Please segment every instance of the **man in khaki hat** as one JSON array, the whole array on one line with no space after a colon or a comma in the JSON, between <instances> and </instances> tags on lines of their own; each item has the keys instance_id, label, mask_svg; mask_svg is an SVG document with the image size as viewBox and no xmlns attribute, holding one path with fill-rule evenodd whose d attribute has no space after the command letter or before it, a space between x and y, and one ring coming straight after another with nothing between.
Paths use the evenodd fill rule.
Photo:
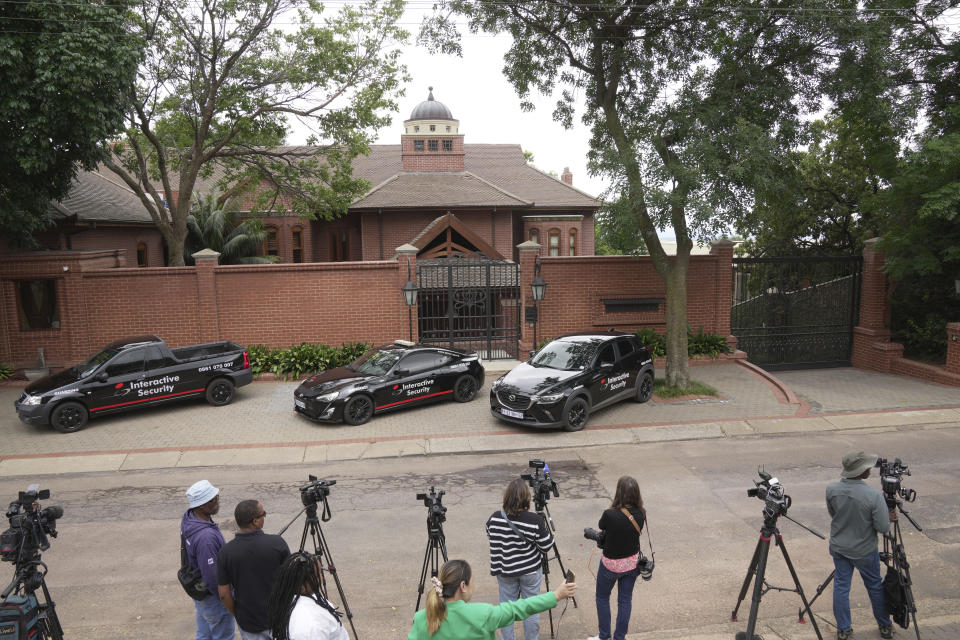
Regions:
<instances>
[{"instance_id":1,"label":"man in khaki hat","mask_svg":"<svg viewBox=\"0 0 960 640\"><path fill-rule=\"evenodd\" d=\"M854 567L858 570L868 592L874 616L880 630L880 637L886 639L893 638L893 626L885 605L876 533L887 534L890 529L890 523L896 519L895 512L887 507L883 494L865 483L878 459L877 454L867 454L862 451L852 451L843 456L842 480L828 485L826 492L827 507L832 519L829 548L835 567L833 598L833 609L837 624L837 640L847 640L853 638L849 602L849 595Z\"/></svg>"}]
</instances>

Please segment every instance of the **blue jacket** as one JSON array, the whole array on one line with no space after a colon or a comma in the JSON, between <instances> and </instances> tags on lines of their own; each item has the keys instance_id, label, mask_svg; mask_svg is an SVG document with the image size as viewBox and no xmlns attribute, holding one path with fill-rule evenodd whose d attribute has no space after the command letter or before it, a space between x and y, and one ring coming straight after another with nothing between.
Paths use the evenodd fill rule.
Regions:
<instances>
[{"instance_id":1,"label":"blue jacket","mask_svg":"<svg viewBox=\"0 0 960 640\"><path fill-rule=\"evenodd\" d=\"M218 527L214 522L202 520L193 515L192 510L187 510L184 515L181 522L181 532L184 537L188 564L200 569L204 583L211 595L218 596L218 584L216 572L216 561L219 550L225 544L225 540Z\"/></svg>"}]
</instances>

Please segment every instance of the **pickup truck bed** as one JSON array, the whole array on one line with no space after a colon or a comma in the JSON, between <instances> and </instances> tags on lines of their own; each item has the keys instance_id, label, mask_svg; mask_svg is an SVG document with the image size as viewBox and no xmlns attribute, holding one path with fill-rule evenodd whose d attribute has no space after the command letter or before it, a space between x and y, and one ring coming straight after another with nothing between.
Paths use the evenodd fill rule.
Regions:
<instances>
[{"instance_id":1,"label":"pickup truck bed","mask_svg":"<svg viewBox=\"0 0 960 640\"><path fill-rule=\"evenodd\" d=\"M162 404L187 398L205 397L210 404L217 406L231 403L235 388L251 383L252 379L248 352L241 346L229 341L189 346L171 350L161 338L148 335L116 341L82 363L33 382L14 404L21 421L30 424L48 424L60 432L72 432L83 428L91 417Z\"/></svg>"}]
</instances>

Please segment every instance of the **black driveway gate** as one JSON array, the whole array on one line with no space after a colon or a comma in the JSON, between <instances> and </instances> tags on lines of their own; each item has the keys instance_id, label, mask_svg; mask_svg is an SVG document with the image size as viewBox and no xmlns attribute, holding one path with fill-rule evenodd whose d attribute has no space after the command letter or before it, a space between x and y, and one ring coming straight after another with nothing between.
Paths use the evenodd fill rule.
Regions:
<instances>
[{"instance_id":1,"label":"black driveway gate","mask_svg":"<svg viewBox=\"0 0 960 640\"><path fill-rule=\"evenodd\" d=\"M858 256L839 257L733 258L733 299L731 318L731 332L739 339L738 347L747 353L751 362L768 370L841 366L849 366L852 343L852 329L858 323L862 257Z\"/></svg>"},{"instance_id":2,"label":"black driveway gate","mask_svg":"<svg viewBox=\"0 0 960 640\"><path fill-rule=\"evenodd\" d=\"M417 261L418 290L418 326L419 342L426 344L438 344L479 352L484 359L518 358L520 331L520 278L519 265L513 262L480 258L453 258Z\"/></svg>"}]
</instances>

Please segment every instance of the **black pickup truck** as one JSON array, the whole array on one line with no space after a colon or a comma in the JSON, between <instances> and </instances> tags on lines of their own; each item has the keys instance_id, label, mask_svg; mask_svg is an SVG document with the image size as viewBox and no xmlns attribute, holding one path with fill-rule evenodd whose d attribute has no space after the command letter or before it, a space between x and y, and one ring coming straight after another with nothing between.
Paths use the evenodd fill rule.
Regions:
<instances>
[{"instance_id":1,"label":"black pickup truck","mask_svg":"<svg viewBox=\"0 0 960 640\"><path fill-rule=\"evenodd\" d=\"M65 433L78 431L85 426L90 416L107 414L160 404L181 399L202 396L212 405L218 406L230 403L236 387L252 382L249 355L243 347L228 341L170 349L162 339L153 335L143 335L115 341L82 363L35 381L29 385L15 403L19 419L28 424L49 424L58 431Z\"/></svg>"}]
</instances>

